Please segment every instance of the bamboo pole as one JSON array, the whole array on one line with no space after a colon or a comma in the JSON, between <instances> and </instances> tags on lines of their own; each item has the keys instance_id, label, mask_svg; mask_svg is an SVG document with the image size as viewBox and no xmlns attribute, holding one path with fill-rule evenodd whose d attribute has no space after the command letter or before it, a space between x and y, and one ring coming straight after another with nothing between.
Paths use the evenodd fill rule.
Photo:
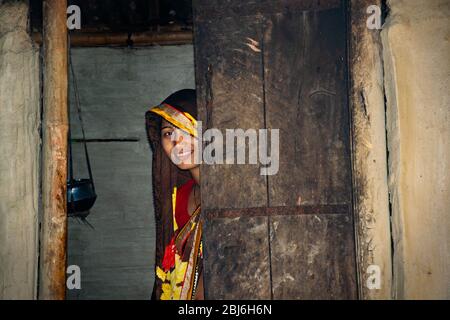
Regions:
<instances>
[{"instance_id":1,"label":"bamboo pole","mask_svg":"<svg viewBox=\"0 0 450 320\"><path fill-rule=\"evenodd\" d=\"M193 40L193 36L191 31L172 31L168 32L140 32L132 33L130 36L126 33L96 32L75 33L71 34L71 47L84 47L107 46L127 46L129 40L136 46L161 45L173 45L192 44ZM39 33L33 33L32 37L35 42L39 44L42 43L42 35Z\"/></svg>"},{"instance_id":2,"label":"bamboo pole","mask_svg":"<svg viewBox=\"0 0 450 320\"><path fill-rule=\"evenodd\" d=\"M44 77L43 124L42 200L43 210L41 229L40 267L39 274L39 299L65 299L66 251L67 221L66 202L68 113L67 104L68 79L67 66L67 37L66 16L67 0L43 0L43 47L44 51L43 66Z\"/></svg>"}]
</instances>

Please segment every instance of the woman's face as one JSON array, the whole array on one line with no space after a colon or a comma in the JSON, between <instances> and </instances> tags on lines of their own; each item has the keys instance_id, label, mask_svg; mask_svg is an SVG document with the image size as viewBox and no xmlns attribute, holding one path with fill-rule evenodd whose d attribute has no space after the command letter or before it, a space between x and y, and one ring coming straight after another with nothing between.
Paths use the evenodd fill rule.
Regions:
<instances>
[{"instance_id":1,"label":"woman's face","mask_svg":"<svg viewBox=\"0 0 450 320\"><path fill-rule=\"evenodd\" d=\"M183 170L190 170L200 165L195 160L195 156L198 146L198 139L192 136L180 129L176 127L164 119L162 119L161 128L161 140L162 146L166 154L177 167Z\"/></svg>"}]
</instances>

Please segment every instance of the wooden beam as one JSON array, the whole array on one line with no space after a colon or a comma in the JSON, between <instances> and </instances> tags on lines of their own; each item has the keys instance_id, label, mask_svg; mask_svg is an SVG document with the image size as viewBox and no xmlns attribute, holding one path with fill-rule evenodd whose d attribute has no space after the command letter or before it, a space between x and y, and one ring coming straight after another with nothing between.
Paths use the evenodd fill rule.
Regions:
<instances>
[{"instance_id":1,"label":"wooden beam","mask_svg":"<svg viewBox=\"0 0 450 320\"><path fill-rule=\"evenodd\" d=\"M173 45L192 44L193 40L192 31L174 31L170 32L140 32L128 34L129 33L94 32L72 33L71 35L71 47L84 47L107 46L126 46L130 43L135 46L162 45ZM33 33L32 39L39 44L42 43L42 35L39 33Z\"/></svg>"},{"instance_id":2,"label":"wooden beam","mask_svg":"<svg viewBox=\"0 0 450 320\"><path fill-rule=\"evenodd\" d=\"M323 215L328 214L328 215L339 214L348 214L350 207L348 204L334 204L330 205L309 205L289 206L267 207L239 208L240 209L229 208L213 209L205 210L203 214L207 219L226 218L253 217L268 216L308 215L315 215L319 214Z\"/></svg>"},{"instance_id":3,"label":"wooden beam","mask_svg":"<svg viewBox=\"0 0 450 320\"><path fill-rule=\"evenodd\" d=\"M391 299L392 277L392 262L391 241L387 162L387 156L383 75L383 51L380 35L380 30L372 30L368 28L366 23L368 18L367 8L372 5L382 7L382 0L350 0L349 31L349 55L350 77L349 98L351 114L353 181L353 201L354 205L359 283L359 295L361 299L368 300ZM366 284L372 273L367 271L370 266L379 266L381 273L381 286L379 290L370 290Z\"/></svg>"},{"instance_id":4,"label":"wooden beam","mask_svg":"<svg viewBox=\"0 0 450 320\"><path fill-rule=\"evenodd\" d=\"M41 225L41 236L39 283L39 299L65 299L66 244L67 226L66 199L68 118L67 99L68 82L67 63L67 37L66 16L67 0L43 0L43 46L44 52L43 71L44 75L43 126L42 196L43 210Z\"/></svg>"}]
</instances>

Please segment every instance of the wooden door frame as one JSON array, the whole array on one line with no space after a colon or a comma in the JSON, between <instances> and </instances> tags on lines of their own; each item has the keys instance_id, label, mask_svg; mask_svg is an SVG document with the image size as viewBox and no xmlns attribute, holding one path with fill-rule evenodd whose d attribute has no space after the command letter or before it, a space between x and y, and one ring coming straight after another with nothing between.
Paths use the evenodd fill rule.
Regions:
<instances>
[{"instance_id":1,"label":"wooden door frame","mask_svg":"<svg viewBox=\"0 0 450 320\"><path fill-rule=\"evenodd\" d=\"M390 299L392 284L392 263L391 240L390 211L389 206L386 133L385 117L384 76L380 30L372 30L367 27L367 22L369 15L367 11L369 7L374 5L381 9L383 5L383 0L347 0L348 8L348 30L349 106L350 110L353 200L354 221L359 299ZM371 276L380 276L380 288L368 289L367 282Z\"/></svg>"},{"instance_id":2,"label":"wooden door frame","mask_svg":"<svg viewBox=\"0 0 450 320\"><path fill-rule=\"evenodd\" d=\"M377 5L381 8L382 0L348 0L348 43L349 105L351 117L351 142L354 222L359 295L360 299L391 299L392 273L392 261L387 183L387 156L386 145L373 144L370 142L386 136L385 126L379 122L384 120L384 101L382 51L379 30L369 30L366 25L367 17L367 8L371 5ZM41 228L39 299L65 299L65 289L67 221L66 202L68 116L67 111L67 55L66 0L45 0L48 9L44 15L44 27L47 31L44 35L44 119L42 182L43 211ZM366 271L370 265L380 266L382 287L377 290L369 290L365 284L369 275Z\"/></svg>"}]
</instances>

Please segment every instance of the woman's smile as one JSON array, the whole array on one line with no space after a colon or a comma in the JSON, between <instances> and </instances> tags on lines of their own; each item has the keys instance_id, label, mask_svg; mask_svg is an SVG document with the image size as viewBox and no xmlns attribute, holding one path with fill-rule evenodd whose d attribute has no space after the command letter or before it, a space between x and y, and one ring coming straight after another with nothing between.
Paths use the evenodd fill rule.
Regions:
<instances>
[{"instance_id":1,"label":"woman's smile","mask_svg":"<svg viewBox=\"0 0 450 320\"><path fill-rule=\"evenodd\" d=\"M193 150L192 149L184 151L183 150L182 148L179 152L178 150L177 156L180 160L189 158L192 153L193 153Z\"/></svg>"}]
</instances>

